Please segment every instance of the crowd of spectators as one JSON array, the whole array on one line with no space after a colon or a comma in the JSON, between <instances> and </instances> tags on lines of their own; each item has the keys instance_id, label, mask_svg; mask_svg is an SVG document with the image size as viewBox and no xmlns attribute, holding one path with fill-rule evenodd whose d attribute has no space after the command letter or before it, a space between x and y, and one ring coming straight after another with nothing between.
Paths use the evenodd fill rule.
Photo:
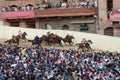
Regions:
<instances>
[{"instance_id":1,"label":"crowd of spectators","mask_svg":"<svg viewBox=\"0 0 120 80\"><path fill-rule=\"evenodd\" d=\"M113 15L119 13L120 13L120 8L116 9L113 8L107 12L111 15Z\"/></svg>"},{"instance_id":2,"label":"crowd of spectators","mask_svg":"<svg viewBox=\"0 0 120 80\"><path fill-rule=\"evenodd\" d=\"M67 50L63 49L56 49L55 47L47 48L40 47L34 46L22 46L12 45L0 44L0 80L43 80L120 80L120 54L117 52L111 52L107 51L105 52L101 51L87 50L78 49L74 50L70 49Z\"/></svg>"},{"instance_id":3,"label":"crowd of spectators","mask_svg":"<svg viewBox=\"0 0 120 80\"><path fill-rule=\"evenodd\" d=\"M18 6L14 5L3 7L2 6L2 10L3 12L8 11L22 11L31 10L38 9L42 10L46 9L50 9L63 8L81 8L82 7L93 8L98 6L96 4L98 3L96 1L90 2L89 0L87 1L81 1L77 2L73 1L65 2L54 3L48 2L43 2L42 4L38 4L33 6L34 5L29 4L25 6Z\"/></svg>"}]
</instances>

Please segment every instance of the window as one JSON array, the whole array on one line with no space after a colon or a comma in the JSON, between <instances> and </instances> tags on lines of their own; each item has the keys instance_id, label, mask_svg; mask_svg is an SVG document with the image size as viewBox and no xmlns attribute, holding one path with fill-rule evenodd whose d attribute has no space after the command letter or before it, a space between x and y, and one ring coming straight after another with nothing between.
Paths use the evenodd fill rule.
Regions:
<instances>
[{"instance_id":1,"label":"window","mask_svg":"<svg viewBox=\"0 0 120 80\"><path fill-rule=\"evenodd\" d=\"M69 26L65 24L65 25L62 26L62 30L69 30Z\"/></svg>"},{"instance_id":2,"label":"window","mask_svg":"<svg viewBox=\"0 0 120 80\"><path fill-rule=\"evenodd\" d=\"M114 25L119 24L119 22L117 21L111 23Z\"/></svg>"},{"instance_id":3,"label":"window","mask_svg":"<svg viewBox=\"0 0 120 80\"><path fill-rule=\"evenodd\" d=\"M113 0L107 0L107 10L110 11L113 7Z\"/></svg>"},{"instance_id":4,"label":"window","mask_svg":"<svg viewBox=\"0 0 120 80\"><path fill-rule=\"evenodd\" d=\"M45 23L42 27L42 29L52 29L52 26L51 25L46 23L46 25Z\"/></svg>"},{"instance_id":5,"label":"window","mask_svg":"<svg viewBox=\"0 0 120 80\"><path fill-rule=\"evenodd\" d=\"M35 25L33 24L27 24L27 28L35 28Z\"/></svg>"},{"instance_id":6,"label":"window","mask_svg":"<svg viewBox=\"0 0 120 80\"><path fill-rule=\"evenodd\" d=\"M88 24L84 23L80 25L80 29L81 31L84 30L88 30L89 28Z\"/></svg>"},{"instance_id":7,"label":"window","mask_svg":"<svg viewBox=\"0 0 120 80\"><path fill-rule=\"evenodd\" d=\"M114 35L114 31L113 27L107 27L104 31L104 35L114 36L112 35Z\"/></svg>"}]
</instances>

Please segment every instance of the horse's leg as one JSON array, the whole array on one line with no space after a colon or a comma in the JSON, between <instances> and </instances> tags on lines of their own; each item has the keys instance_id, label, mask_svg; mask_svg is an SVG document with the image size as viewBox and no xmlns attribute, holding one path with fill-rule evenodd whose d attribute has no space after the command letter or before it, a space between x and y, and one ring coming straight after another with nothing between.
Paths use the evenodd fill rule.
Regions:
<instances>
[{"instance_id":1,"label":"horse's leg","mask_svg":"<svg viewBox=\"0 0 120 80\"><path fill-rule=\"evenodd\" d=\"M63 46L61 42L60 41L60 46Z\"/></svg>"},{"instance_id":2,"label":"horse's leg","mask_svg":"<svg viewBox=\"0 0 120 80\"><path fill-rule=\"evenodd\" d=\"M24 42L27 42L27 39L24 39Z\"/></svg>"},{"instance_id":3,"label":"horse's leg","mask_svg":"<svg viewBox=\"0 0 120 80\"><path fill-rule=\"evenodd\" d=\"M49 46L50 46L51 43L50 40L47 40L48 47Z\"/></svg>"},{"instance_id":4,"label":"horse's leg","mask_svg":"<svg viewBox=\"0 0 120 80\"><path fill-rule=\"evenodd\" d=\"M90 50L92 50L91 46L90 45L88 46Z\"/></svg>"},{"instance_id":5,"label":"horse's leg","mask_svg":"<svg viewBox=\"0 0 120 80\"><path fill-rule=\"evenodd\" d=\"M66 46L67 46L67 42L66 44L67 40L63 40L63 41L65 45Z\"/></svg>"},{"instance_id":6,"label":"horse's leg","mask_svg":"<svg viewBox=\"0 0 120 80\"><path fill-rule=\"evenodd\" d=\"M71 41L67 42L70 44L68 45L72 45L72 42Z\"/></svg>"},{"instance_id":7,"label":"horse's leg","mask_svg":"<svg viewBox=\"0 0 120 80\"><path fill-rule=\"evenodd\" d=\"M19 40L15 40L17 41L17 45L19 45Z\"/></svg>"},{"instance_id":8,"label":"horse's leg","mask_svg":"<svg viewBox=\"0 0 120 80\"><path fill-rule=\"evenodd\" d=\"M56 42L52 41L50 46L53 46L55 43Z\"/></svg>"},{"instance_id":9,"label":"horse's leg","mask_svg":"<svg viewBox=\"0 0 120 80\"><path fill-rule=\"evenodd\" d=\"M11 44L11 41L10 40L6 41L9 43L7 44Z\"/></svg>"},{"instance_id":10,"label":"horse's leg","mask_svg":"<svg viewBox=\"0 0 120 80\"><path fill-rule=\"evenodd\" d=\"M87 50L91 49L89 45L87 43L86 46Z\"/></svg>"},{"instance_id":11,"label":"horse's leg","mask_svg":"<svg viewBox=\"0 0 120 80\"><path fill-rule=\"evenodd\" d=\"M62 45L62 43L60 39L58 42L61 47Z\"/></svg>"},{"instance_id":12,"label":"horse's leg","mask_svg":"<svg viewBox=\"0 0 120 80\"><path fill-rule=\"evenodd\" d=\"M70 42L72 46L73 44L72 40L71 39Z\"/></svg>"},{"instance_id":13,"label":"horse's leg","mask_svg":"<svg viewBox=\"0 0 120 80\"><path fill-rule=\"evenodd\" d=\"M39 41L39 46L41 47L42 40Z\"/></svg>"},{"instance_id":14,"label":"horse's leg","mask_svg":"<svg viewBox=\"0 0 120 80\"><path fill-rule=\"evenodd\" d=\"M67 45L65 41L64 40L65 47Z\"/></svg>"},{"instance_id":15,"label":"horse's leg","mask_svg":"<svg viewBox=\"0 0 120 80\"><path fill-rule=\"evenodd\" d=\"M73 41L70 42L73 44Z\"/></svg>"}]
</instances>

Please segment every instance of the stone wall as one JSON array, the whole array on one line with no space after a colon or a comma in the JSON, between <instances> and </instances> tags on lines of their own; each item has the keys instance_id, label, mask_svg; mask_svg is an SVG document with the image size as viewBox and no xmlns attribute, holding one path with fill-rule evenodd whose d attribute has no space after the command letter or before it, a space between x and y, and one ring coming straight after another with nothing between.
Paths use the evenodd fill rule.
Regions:
<instances>
[{"instance_id":1,"label":"stone wall","mask_svg":"<svg viewBox=\"0 0 120 80\"><path fill-rule=\"evenodd\" d=\"M120 8L120 0L113 0L113 8L117 9Z\"/></svg>"},{"instance_id":2,"label":"stone wall","mask_svg":"<svg viewBox=\"0 0 120 80\"><path fill-rule=\"evenodd\" d=\"M80 24L85 23L87 22L85 21L91 21L88 19L86 19L86 20L78 18L79 19L72 19L68 18L70 19L63 19L51 20L53 19L49 20L42 20L38 21L40 22L39 26L40 24L40 28L43 28L43 25L46 24L50 24L52 27L52 29L60 29L61 30L63 25L68 25L69 26L69 30L78 31L80 31ZM96 28L95 19L92 19L92 21L93 21L95 22L87 23L89 27L89 30L85 31L82 32L95 33L96 33ZM77 23L71 23L73 22L79 22Z\"/></svg>"}]
</instances>

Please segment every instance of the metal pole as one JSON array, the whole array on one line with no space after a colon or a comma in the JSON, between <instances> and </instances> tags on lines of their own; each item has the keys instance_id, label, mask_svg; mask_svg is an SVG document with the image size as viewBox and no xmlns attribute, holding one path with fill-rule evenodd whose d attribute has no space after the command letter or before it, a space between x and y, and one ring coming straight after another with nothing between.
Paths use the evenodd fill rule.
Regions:
<instances>
[{"instance_id":1,"label":"metal pole","mask_svg":"<svg viewBox=\"0 0 120 80\"><path fill-rule=\"evenodd\" d=\"M100 26L99 17L99 2L98 1L100 0L97 0L97 18L98 30L100 30Z\"/></svg>"}]
</instances>

